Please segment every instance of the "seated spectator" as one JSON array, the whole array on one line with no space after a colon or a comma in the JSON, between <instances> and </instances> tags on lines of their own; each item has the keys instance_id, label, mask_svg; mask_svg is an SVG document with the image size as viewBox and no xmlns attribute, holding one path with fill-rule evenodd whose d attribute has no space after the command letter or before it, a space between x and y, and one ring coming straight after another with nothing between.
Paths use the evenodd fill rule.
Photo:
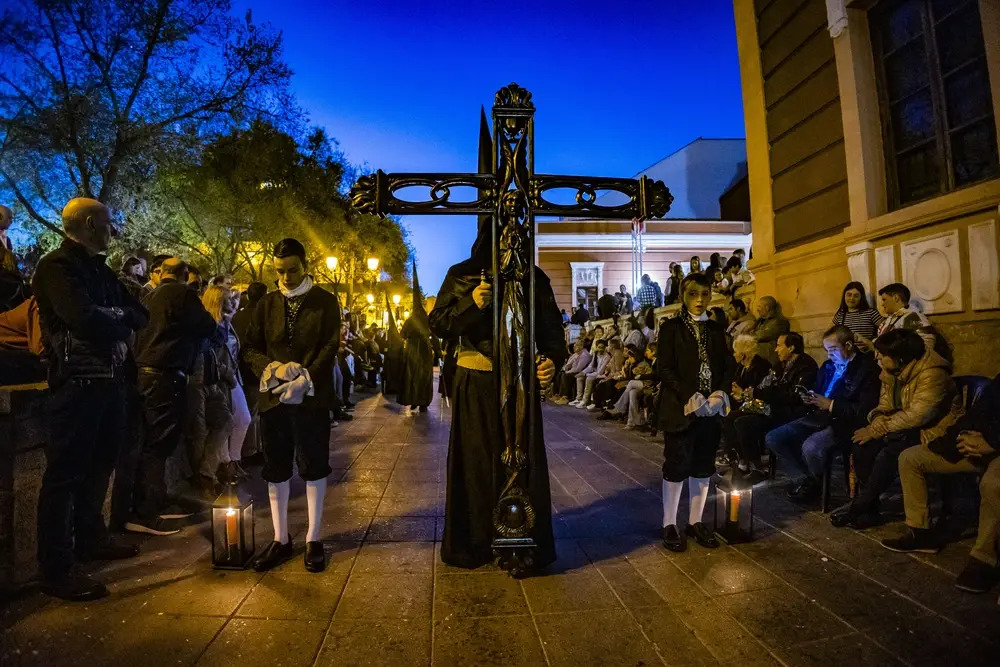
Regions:
<instances>
[{"instance_id":1,"label":"seated spectator","mask_svg":"<svg viewBox=\"0 0 1000 667\"><path fill-rule=\"evenodd\" d=\"M639 320L642 324L640 329L643 335L648 341L653 339L656 324L655 317L655 309L651 308L648 308L641 311Z\"/></svg>"},{"instance_id":2,"label":"seated spectator","mask_svg":"<svg viewBox=\"0 0 1000 667\"><path fill-rule=\"evenodd\" d=\"M634 316L622 320L621 333L622 343L625 345L632 345L638 350L644 350L648 341L646 336L643 332L639 325L639 321Z\"/></svg>"},{"instance_id":3,"label":"seated spectator","mask_svg":"<svg viewBox=\"0 0 1000 667\"><path fill-rule=\"evenodd\" d=\"M834 526L869 527L880 523L879 508L880 496L896 478L899 457L903 450L918 444L925 444L940 436L957 417L956 389L951 376L951 364L926 347L918 333L904 329L895 329L877 338L874 345L882 370L879 403L869 415L869 424L853 433L852 454L860 490L846 509L830 516Z\"/></svg>"},{"instance_id":4,"label":"seated spectator","mask_svg":"<svg viewBox=\"0 0 1000 667\"><path fill-rule=\"evenodd\" d=\"M707 276L714 277L716 271L721 271L723 267L720 253L716 252L711 254L708 266L705 271Z\"/></svg>"},{"instance_id":5,"label":"seated spectator","mask_svg":"<svg viewBox=\"0 0 1000 667\"><path fill-rule=\"evenodd\" d=\"M558 396L555 403L564 405L575 398L576 376L585 371L591 360L589 345L586 339L580 338L574 345L574 352L564 365L562 369L563 373L558 392Z\"/></svg>"},{"instance_id":6,"label":"seated spectator","mask_svg":"<svg viewBox=\"0 0 1000 667\"><path fill-rule=\"evenodd\" d=\"M769 296L764 296L758 300L756 309L758 318L754 333L758 341L758 353L773 365L777 360L775 353L775 348L778 337L790 331L789 321L781 315L780 306L774 298Z\"/></svg>"},{"instance_id":7,"label":"seated spectator","mask_svg":"<svg viewBox=\"0 0 1000 667\"><path fill-rule=\"evenodd\" d=\"M695 273L702 273L703 271L701 261L699 256L692 256L689 263L689 275Z\"/></svg>"},{"instance_id":8,"label":"seated spectator","mask_svg":"<svg viewBox=\"0 0 1000 667\"><path fill-rule=\"evenodd\" d=\"M847 449L852 434L866 423L866 416L877 404L880 385L878 378L879 368L873 356L859 353L854 342L854 334L844 326L836 326L825 332L823 344L829 358L819 370L814 391L803 394L803 402L811 408L807 414L767 433L764 445L774 453L796 481L789 489L788 498L800 502L812 502L818 499L827 462L836 449Z\"/></svg>"},{"instance_id":9,"label":"seated spectator","mask_svg":"<svg viewBox=\"0 0 1000 667\"><path fill-rule=\"evenodd\" d=\"M604 327L600 325L596 325L591 332L591 337L595 342L599 340L606 339Z\"/></svg>"},{"instance_id":10,"label":"seated spectator","mask_svg":"<svg viewBox=\"0 0 1000 667\"><path fill-rule=\"evenodd\" d=\"M613 394L616 399L618 394L614 394L615 383L622 380L624 376L626 361L626 353L620 338L614 338L609 341L608 348L611 358L601 375L595 377L593 383L588 379L587 384L592 386L589 402L586 407L591 411L603 407Z\"/></svg>"},{"instance_id":11,"label":"seated spectator","mask_svg":"<svg viewBox=\"0 0 1000 667\"><path fill-rule=\"evenodd\" d=\"M768 375L771 371L771 365L757 353L758 345L755 337L745 334L737 337L733 344L734 357L736 362L734 377L730 394L736 401L749 400L753 395L753 391Z\"/></svg>"},{"instance_id":12,"label":"seated spectator","mask_svg":"<svg viewBox=\"0 0 1000 667\"><path fill-rule=\"evenodd\" d=\"M594 353L590 363L586 370L576 376L576 399L568 404L580 408L585 408L588 403L595 379L603 374L605 368L610 361L611 356L607 351L607 341L602 339L595 339L593 346Z\"/></svg>"},{"instance_id":13,"label":"seated spectator","mask_svg":"<svg viewBox=\"0 0 1000 667\"><path fill-rule=\"evenodd\" d=\"M879 328L886 319L873 307L868 302L863 284L854 280L847 284L844 289L840 306L834 316L832 325L843 325L850 329L855 335L858 348L869 352L872 348L872 341L878 336Z\"/></svg>"},{"instance_id":14,"label":"seated spectator","mask_svg":"<svg viewBox=\"0 0 1000 667\"><path fill-rule=\"evenodd\" d=\"M724 308L716 306L708 309L708 311L710 320L716 322L725 330L729 328L729 321Z\"/></svg>"},{"instance_id":15,"label":"seated spectator","mask_svg":"<svg viewBox=\"0 0 1000 667\"><path fill-rule=\"evenodd\" d=\"M735 298L726 306L725 313L729 321L726 331L727 336L731 339L743 334L753 334L757 324L756 318L748 312L746 304L740 299Z\"/></svg>"},{"instance_id":16,"label":"seated spectator","mask_svg":"<svg viewBox=\"0 0 1000 667\"><path fill-rule=\"evenodd\" d=\"M735 450L737 468L752 477L752 484L767 477L761 468L761 457L765 434L772 430L804 415L808 410L795 390L797 386L806 387L815 386L818 367L816 363L804 350L804 342L801 334L790 332L779 337L776 349L779 363L757 387L753 395L756 403L745 404L733 412L724 420L724 431L727 447L731 452Z\"/></svg>"},{"instance_id":17,"label":"seated spectator","mask_svg":"<svg viewBox=\"0 0 1000 667\"><path fill-rule=\"evenodd\" d=\"M927 474L946 475L969 473L979 475L980 502L977 538L965 567L955 582L956 587L967 592L980 593L988 591L1000 578L998 567L997 542L1000 535L1000 424L1000 374L988 386L965 414L958 418L942 436L928 443L906 449L899 457L899 471L902 487L907 530L902 537L882 540L882 546L893 551L935 553L941 548L941 541L931 527L928 505Z\"/></svg>"},{"instance_id":18,"label":"seated spectator","mask_svg":"<svg viewBox=\"0 0 1000 667\"><path fill-rule=\"evenodd\" d=\"M27 352L39 357L45 356L45 351L37 301L35 297L31 297L13 309L0 313L0 352Z\"/></svg>"},{"instance_id":19,"label":"seated spectator","mask_svg":"<svg viewBox=\"0 0 1000 667\"><path fill-rule=\"evenodd\" d=\"M646 358L639 359L639 350L633 346L628 346L628 353L630 362L626 370L626 376L622 381L621 393L613 409L603 412L600 418L605 419L621 418L626 420L626 429L631 430L646 425L646 420L642 412L643 408L642 398L644 390L656 383L657 379L653 371L652 362L655 358L655 351L650 354L648 345L644 353Z\"/></svg>"},{"instance_id":20,"label":"seated spectator","mask_svg":"<svg viewBox=\"0 0 1000 667\"><path fill-rule=\"evenodd\" d=\"M725 277L723 270L721 268L717 268L712 271L711 275L713 280L713 291L721 294L725 294L729 293L729 282Z\"/></svg>"},{"instance_id":21,"label":"seated spectator","mask_svg":"<svg viewBox=\"0 0 1000 667\"><path fill-rule=\"evenodd\" d=\"M890 330L895 329L905 329L918 331L930 325L929 321L924 314L911 307L910 303L911 295L910 290L904 285L900 283L893 283L882 287L879 291L880 305L886 317L879 327L878 334L880 336Z\"/></svg>"}]
</instances>

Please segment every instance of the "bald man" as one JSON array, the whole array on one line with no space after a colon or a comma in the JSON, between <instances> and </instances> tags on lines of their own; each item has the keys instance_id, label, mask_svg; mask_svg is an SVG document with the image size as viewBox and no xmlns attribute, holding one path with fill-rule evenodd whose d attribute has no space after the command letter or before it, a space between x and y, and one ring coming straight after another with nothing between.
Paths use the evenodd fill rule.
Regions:
<instances>
[{"instance_id":1,"label":"bald man","mask_svg":"<svg viewBox=\"0 0 1000 667\"><path fill-rule=\"evenodd\" d=\"M107 595L107 588L78 569L77 561L129 558L138 554L137 547L112 541L101 514L111 472L126 429L124 367L127 352L126 339L147 324L147 310L127 292L113 271L105 265L105 254L114 231L109 208L94 199L79 198L69 201L62 213L65 238L59 248L40 258L33 283L49 359L48 438L46 448L46 465L38 502L38 554L45 593L71 601L92 600Z\"/></svg>"}]
</instances>

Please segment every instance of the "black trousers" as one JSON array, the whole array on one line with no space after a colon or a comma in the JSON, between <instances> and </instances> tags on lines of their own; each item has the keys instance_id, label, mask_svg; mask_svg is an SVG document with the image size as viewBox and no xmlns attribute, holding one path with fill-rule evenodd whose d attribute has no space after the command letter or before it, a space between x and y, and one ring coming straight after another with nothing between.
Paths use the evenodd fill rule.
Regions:
<instances>
[{"instance_id":1,"label":"black trousers","mask_svg":"<svg viewBox=\"0 0 1000 667\"><path fill-rule=\"evenodd\" d=\"M773 418L765 415L753 413L744 413L740 409L730 413L723 421L723 431L727 450L736 450L741 460L746 462L759 463L763 448L764 438L768 432L778 424Z\"/></svg>"},{"instance_id":2,"label":"black trousers","mask_svg":"<svg viewBox=\"0 0 1000 667\"><path fill-rule=\"evenodd\" d=\"M699 417L692 420L689 426L684 431L673 433L664 433L664 463L662 469L663 479L672 482L680 482L690 477L701 478L711 477L716 471L715 457L722 432L721 417Z\"/></svg>"},{"instance_id":3,"label":"black trousers","mask_svg":"<svg viewBox=\"0 0 1000 667\"><path fill-rule=\"evenodd\" d=\"M188 407L185 375L172 372L139 372L138 385L143 402L144 425L146 437L141 450L134 497L134 512L140 519L154 519L166 504L167 496L165 477L165 463L182 441Z\"/></svg>"},{"instance_id":4,"label":"black trousers","mask_svg":"<svg viewBox=\"0 0 1000 667\"><path fill-rule=\"evenodd\" d=\"M852 453L856 475L861 489L853 503L856 508L874 511L877 510L881 494L889 487L898 476L898 460L902 451L920 443L919 429L904 432L892 433L881 439L868 442L864 445L852 444Z\"/></svg>"},{"instance_id":5,"label":"black trousers","mask_svg":"<svg viewBox=\"0 0 1000 667\"><path fill-rule=\"evenodd\" d=\"M289 480L293 473L293 462L298 464L299 476L305 481L314 481L326 478L332 471L329 461L330 455L330 417L328 408L311 406L281 404L263 412L261 418L263 433L263 451L265 461L261 477L269 483L279 483Z\"/></svg>"},{"instance_id":6,"label":"black trousers","mask_svg":"<svg viewBox=\"0 0 1000 667\"><path fill-rule=\"evenodd\" d=\"M103 520L102 511L109 481L125 430L125 386L113 381L81 383L72 381L51 391L47 405L48 439L45 450L46 466L38 501L37 526L37 554L43 575L50 578L57 577L69 571L74 562L74 549L85 551L107 540L107 528Z\"/></svg>"},{"instance_id":7,"label":"black trousers","mask_svg":"<svg viewBox=\"0 0 1000 667\"><path fill-rule=\"evenodd\" d=\"M131 514L137 470L143 444L143 401L136 384L128 383L125 389L126 397L125 401L126 423L125 437L121 445L114 470L114 479L112 487L110 523L113 530L120 530Z\"/></svg>"}]
</instances>

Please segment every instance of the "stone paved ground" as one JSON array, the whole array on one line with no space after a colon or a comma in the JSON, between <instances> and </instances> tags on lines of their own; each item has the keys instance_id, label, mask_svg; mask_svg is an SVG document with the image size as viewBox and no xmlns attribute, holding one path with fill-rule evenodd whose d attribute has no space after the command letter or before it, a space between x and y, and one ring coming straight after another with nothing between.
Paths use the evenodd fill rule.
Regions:
<instances>
[{"instance_id":1,"label":"stone paved ground","mask_svg":"<svg viewBox=\"0 0 1000 667\"><path fill-rule=\"evenodd\" d=\"M299 558L268 574L211 570L205 525L191 525L178 536L146 540L140 560L104 568L100 573L113 583L111 597L86 606L50 602L35 592L4 610L0 654L2 665L122 664L277 665L458 665L851 664L995 664L1000 615L995 594L977 597L959 593L951 583L969 548L965 540L936 557L899 555L880 548L876 540L899 526L864 533L833 529L824 516L789 506L777 488L757 494L758 538L751 544L708 551L692 545L685 554L671 554L658 545L660 443L567 407L545 407L560 561L545 575L516 582L491 567L470 573L441 565L438 556L449 413L435 404L428 415L407 417L378 397L361 401L354 421L333 431L331 488L327 498L325 537L331 565L322 575L306 574ZM291 511L294 538L300 543L304 532L304 500L298 487ZM270 538L266 508L258 511L259 539Z\"/></svg>"}]
</instances>

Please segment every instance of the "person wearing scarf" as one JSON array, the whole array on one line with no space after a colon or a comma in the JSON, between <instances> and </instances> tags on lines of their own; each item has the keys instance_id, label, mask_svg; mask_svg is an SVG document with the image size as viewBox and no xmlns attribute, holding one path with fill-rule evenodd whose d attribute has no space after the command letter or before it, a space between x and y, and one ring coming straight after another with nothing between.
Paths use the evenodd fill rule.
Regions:
<instances>
[{"instance_id":1,"label":"person wearing scarf","mask_svg":"<svg viewBox=\"0 0 1000 667\"><path fill-rule=\"evenodd\" d=\"M711 530L702 521L711 478L715 471L715 456L722 433L721 418L728 413L728 396L725 392L731 387L733 375L733 358L727 350L725 332L721 325L708 319L707 309L712 297L712 280L703 273L691 273L682 281L680 291L682 308L679 314L662 325L658 337L657 363L662 383L659 414L659 427L664 432L663 497L663 544L667 549L680 552L686 550L686 536L692 536L703 547L716 548L718 543ZM677 527L677 511L685 480L689 489L689 521L684 534Z\"/></svg>"},{"instance_id":2,"label":"person wearing scarf","mask_svg":"<svg viewBox=\"0 0 1000 667\"><path fill-rule=\"evenodd\" d=\"M311 277L307 275L306 250L299 241L287 237L274 247L272 259L279 289L264 296L255 308L245 346L245 355L260 381L259 407L262 421L264 464L262 475L267 482L275 539L253 563L256 571L266 571L289 559L294 554L288 528L289 481L296 461L301 478L306 482L308 529L306 537L305 568L312 573L325 569L325 557L319 534L328 475L332 472L329 464L330 412L337 406L332 374L340 342L341 310L336 296L314 285Z\"/></svg>"}]
</instances>

